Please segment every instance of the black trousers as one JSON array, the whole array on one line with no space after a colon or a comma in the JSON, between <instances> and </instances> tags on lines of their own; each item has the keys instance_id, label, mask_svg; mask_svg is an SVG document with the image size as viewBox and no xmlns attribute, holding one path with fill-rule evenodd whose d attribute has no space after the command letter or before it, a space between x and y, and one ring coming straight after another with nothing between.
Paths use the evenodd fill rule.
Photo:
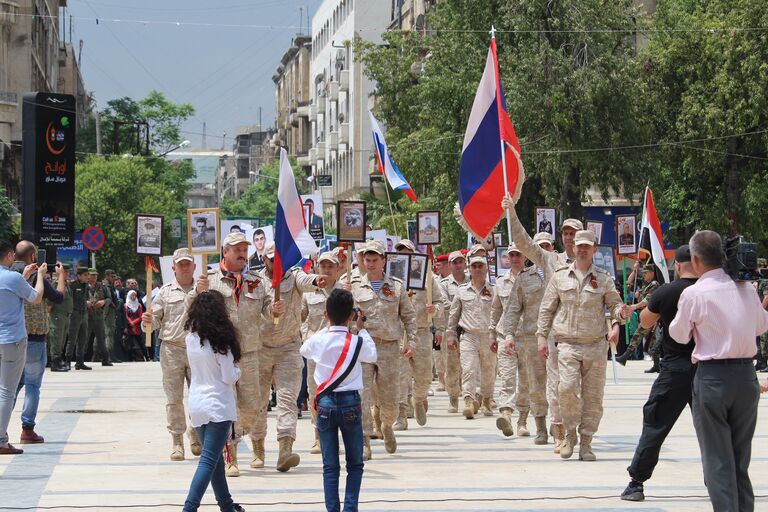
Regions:
<instances>
[{"instance_id":1,"label":"black trousers","mask_svg":"<svg viewBox=\"0 0 768 512\"><path fill-rule=\"evenodd\" d=\"M694 382L692 407L694 423L701 452L705 483L714 512L750 512L754 510L754 495L748 472L751 456L751 446L756 424L760 391L757 377L751 358L736 362L727 361L728 364L709 364L705 361L700 363Z\"/></svg>"},{"instance_id":2,"label":"black trousers","mask_svg":"<svg viewBox=\"0 0 768 512\"><path fill-rule=\"evenodd\" d=\"M653 384L647 401L643 408L643 429L631 463L628 469L630 477L639 482L643 482L651 478L654 469L658 462L661 447L686 405L690 406L692 398L692 385L697 366L691 366L689 370L670 370L662 360L660 374Z\"/></svg>"}]
</instances>

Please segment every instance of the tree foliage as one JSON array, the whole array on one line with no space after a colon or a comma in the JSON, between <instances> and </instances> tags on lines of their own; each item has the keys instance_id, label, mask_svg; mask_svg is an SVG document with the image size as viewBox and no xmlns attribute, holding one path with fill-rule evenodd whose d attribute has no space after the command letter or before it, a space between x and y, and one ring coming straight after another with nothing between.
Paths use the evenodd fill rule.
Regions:
<instances>
[{"instance_id":1,"label":"tree foliage","mask_svg":"<svg viewBox=\"0 0 768 512\"><path fill-rule=\"evenodd\" d=\"M18 213L11 201L7 197L5 188L0 187L0 239L13 240L18 234Z\"/></svg>"}]
</instances>

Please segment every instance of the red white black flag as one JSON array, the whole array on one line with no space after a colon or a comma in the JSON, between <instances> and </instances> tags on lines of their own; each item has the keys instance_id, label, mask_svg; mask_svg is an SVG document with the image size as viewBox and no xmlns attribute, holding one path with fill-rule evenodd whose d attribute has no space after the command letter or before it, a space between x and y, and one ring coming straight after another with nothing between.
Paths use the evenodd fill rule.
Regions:
<instances>
[{"instance_id":1,"label":"red white black flag","mask_svg":"<svg viewBox=\"0 0 768 512\"><path fill-rule=\"evenodd\" d=\"M651 258L663 277L665 282L670 282L669 272L665 256L664 249L663 234L660 222L656 211L651 189L646 186L644 197L644 203L641 227L641 240L640 251L645 253Z\"/></svg>"}]
</instances>

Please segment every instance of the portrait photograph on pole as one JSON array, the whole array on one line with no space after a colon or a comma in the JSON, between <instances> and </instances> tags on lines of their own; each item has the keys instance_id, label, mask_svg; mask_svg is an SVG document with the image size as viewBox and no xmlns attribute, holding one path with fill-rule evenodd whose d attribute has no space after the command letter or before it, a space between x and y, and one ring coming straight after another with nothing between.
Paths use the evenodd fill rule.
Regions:
<instances>
[{"instance_id":1,"label":"portrait photograph on pole","mask_svg":"<svg viewBox=\"0 0 768 512\"><path fill-rule=\"evenodd\" d=\"M427 276L428 262L428 255L415 253L410 255L410 259L407 284L407 289L417 290L421 290L425 289Z\"/></svg>"},{"instance_id":2,"label":"portrait photograph on pole","mask_svg":"<svg viewBox=\"0 0 768 512\"><path fill-rule=\"evenodd\" d=\"M205 254L218 253L220 249L220 222L219 218L220 214L218 208L203 208L199 209L187 209L187 224L189 249L194 254Z\"/></svg>"},{"instance_id":3,"label":"portrait photograph on pole","mask_svg":"<svg viewBox=\"0 0 768 512\"><path fill-rule=\"evenodd\" d=\"M337 236L339 241L358 242L366 242L366 203L362 201L337 201Z\"/></svg>"},{"instance_id":4,"label":"portrait photograph on pole","mask_svg":"<svg viewBox=\"0 0 768 512\"><path fill-rule=\"evenodd\" d=\"M154 215L142 214L137 214L135 218L135 251L137 255L150 256L162 256L163 221L163 217Z\"/></svg>"},{"instance_id":5,"label":"portrait photograph on pole","mask_svg":"<svg viewBox=\"0 0 768 512\"><path fill-rule=\"evenodd\" d=\"M401 253L391 252L393 253L386 253L386 274L390 276L398 279L407 284L410 271L410 255Z\"/></svg>"},{"instance_id":6,"label":"portrait photograph on pole","mask_svg":"<svg viewBox=\"0 0 768 512\"><path fill-rule=\"evenodd\" d=\"M636 235L636 216L634 215L616 216L617 243L618 245L618 254L633 254L637 252Z\"/></svg>"},{"instance_id":7,"label":"portrait photograph on pole","mask_svg":"<svg viewBox=\"0 0 768 512\"><path fill-rule=\"evenodd\" d=\"M419 245L436 245L440 244L441 237L440 220L440 211L421 211L417 213L417 239L416 243Z\"/></svg>"}]
</instances>

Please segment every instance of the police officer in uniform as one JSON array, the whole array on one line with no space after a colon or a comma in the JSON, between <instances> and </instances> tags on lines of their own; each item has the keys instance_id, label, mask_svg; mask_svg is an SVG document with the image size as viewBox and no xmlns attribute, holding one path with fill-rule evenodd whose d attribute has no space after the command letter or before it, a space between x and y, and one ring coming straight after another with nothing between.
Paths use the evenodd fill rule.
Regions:
<instances>
[{"instance_id":1,"label":"police officer in uniform","mask_svg":"<svg viewBox=\"0 0 768 512\"><path fill-rule=\"evenodd\" d=\"M491 321L491 309L494 287L488 280L487 259L483 256L474 256L469 258L470 268L470 280L459 286L452 302L445 334L445 338L450 349L460 344L460 353L462 389L465 404L462 415L471 420L481 407L484 415L489 416L493 414L492 400L496 366L495 353L498 347L494 331L488 332ZM461 327L461 334L457 336L457 327Z\"/></svg>"},{"instance_id":2,"label":"police officer in uniform","mask_svg":"<svg viewBox=\"0 0 768 512\"><path fill-rule=\"evenodd\" d=\"M88 284L89 278L89 269L85 267L79 267L76 272L77 277L75 283L71 286L73 301L73 310L70 319L70 324L67 348L67 358L68 364L76 360L75 370L90 370L93 369L85 364L84 358L87 341L87 336L89 331L88 320L88 308L89 288Z\"/></svg>"},{"instance_id":3,"label":"police officer in uniform","mask_svg":"<svg viewBox=\"0 0 768 512\"><path fill-rule=\"evenodd\" d=\"M57 287L60 279L64 279L63 300L61 303L50 303L50 328L48 338L49 346L52 359L50 367L52 372L62 372L70 370L70 365L64 361L64 346L69 331L70 323L74 305L72 288L67 278L70 268L68 264L61 264L63 272L67 272L62 276L57 275L54 277Z\"/></svg>"},{"instance_id":4,"label":"police officer in uniform","mask_svg":"<svg viewBox=\"0 0 768 512\"><path fill-rule=\"evenodd\" d=\"M372 409L375 393L380 409L382 433L387 453L395 453L397 445L392 426L398 415L400 358L404 356L408 358L413 357L417 344L417 329L415 310L403 282L385 274L385 247L381 242L371 241L366 244L363 254L365 272L357 282L353 281L351 287L356 304L367 318L366 328L376 344L378 358L375 364L363 363L363 373L365 385L363 399L364 459L369 460L371 456L370 439L373 429ZM408 337L404 350L399 349L404 334Z\"/></svg>"},{"instance_id":5,"label":"police officer in uniform","mask_svg":"<svg viewBox=\"0 0 768 512\"><path fill-rule=\"evenodd\" d=\"M618 339L620 322L628 316L628 307L623 304L609 273L593 265L596 239L594 232L582 230L575 234L575 262L558 268L546 287L539 314L537 334L539 352L546 357L548 353L548 339L551 334L559 350L558 360L560 380L558 392L566 433L565 442L561 448L560 455L563 459L571 458L576 442L576 429L579 429L580 440L579 459L587 461L597 460L591 448L592 437L597 430L602 416L608 344L606 338L608 331L604 314L606 307L611 312L612 326L609 340L614 342Z\"/></svg>"},{"instance_id":6,"label":"police officer in uniform","mask_svg":"<svg viewBox=\"0 0 768 512\"><path fill-rule=\"evenodd\" d=\"M106 343L105 311L107 310L111 301L111 296L108 289L98 280L98 271L94 268L89 268L88 311L88 341L93 335L96 345L94 348L94 361L97 353L101 359L102 366L113 366L110 360L110 355Z\"/></svg>"}]
</instances>

